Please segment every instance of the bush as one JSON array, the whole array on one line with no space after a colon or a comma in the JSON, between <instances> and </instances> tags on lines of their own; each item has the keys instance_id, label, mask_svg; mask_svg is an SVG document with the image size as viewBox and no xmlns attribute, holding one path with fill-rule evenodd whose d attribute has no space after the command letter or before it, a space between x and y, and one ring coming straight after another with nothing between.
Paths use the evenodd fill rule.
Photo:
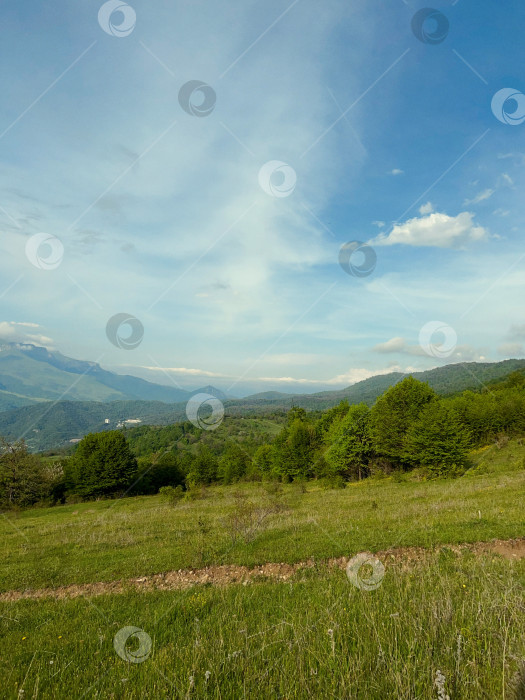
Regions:
<instances>
[{"instance_id":1,"label":"bush","mask_svg":"<svg viewBox=\"0 0 525 700\"><path fill-rule=\"evenodd\" d=\"M192 501L199 500L206 498L207 494L207 490L205 486L201 484L196 484L190 481L187 485L187 489L184 493L184 500L188 501Z\"/></svg>"},{"instance_id":2,"label":"bush","mask_svg":"<svg viewBox=\"0 0 525 700\"><path fill-rule=\"evenodd\" d=\"M231 512L225 521L230 534L233 545L241 538L245 543L252 541L257 535L262 530L266 527L266 521L270 515L282 510L283 506L279 503L270 500L265 506L259 506L248 500L244 493L238 492L234 494L235 504Z\"/></svg>"},{"instance_id":3,"label":"bush","mask_svg":"<svg viewBox=\"0 0 525 700\"><path fill-rule=\"evenodd\" d=\"M319 479L317 483L323 488L328 490L335 489L342 489L346 488L346 483L347 483L343 477L339 475L330 476Z\"/></svg>"},{"instance_id":4,"label":"bush","mask_svg":"<svg viewBox=\"0 0 525 700\"><path fill-rule=\"evenodd\" d=\"M171 486L164 486L159 489L159 493L163 498L167 500L170 505L174 506L178 504L184 496L184 492L182 486L180 485L175 487Z\"/></svg>"}]
</instances>

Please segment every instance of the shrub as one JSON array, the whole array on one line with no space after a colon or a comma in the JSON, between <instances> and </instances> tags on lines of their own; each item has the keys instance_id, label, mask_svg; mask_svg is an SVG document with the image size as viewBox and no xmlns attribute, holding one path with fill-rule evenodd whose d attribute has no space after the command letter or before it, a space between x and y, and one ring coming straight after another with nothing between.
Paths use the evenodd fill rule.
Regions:
<instances>
[{"instance_id":1,"label":"shrub","mask_svg":"<svg viewBox=\"0 0 525 700\"><path fill-rule=\"evenodd\" d=\"M164 486L159 489L159 494L168 501L169 504L173 506L177 505L184 496L184 492L182 486L180 485L175 487L171 486Z\"/></svg>"},{"instance_id":2,"label":"shrub","mask_svg":"<svg viewBox=\"0 0 525 700\"><path fill-rule=\"evenodd\" d=\"M347 483L344 478L340 475L334 475L330 476L324 477L318 480L318 484L323 488L328 490L333 489L344 489Z\"/></svg>"},{"instance_id":3,"label":"shrub","mask_svg":"<svg viewBox=\"0 0 525 700\"><path fill-rule=\"evenodd\" d=\"M281 504L274 502L270 502L263 506L259 506L248 500L245 494L238 492L234 494L235 502L233 509L226 519L226 525L229 531L233 545L241 538L246 543L253 540L256 536L264 527L269 516L274 513L279 512L282 508Z\"/></svg>"}]
</instances>

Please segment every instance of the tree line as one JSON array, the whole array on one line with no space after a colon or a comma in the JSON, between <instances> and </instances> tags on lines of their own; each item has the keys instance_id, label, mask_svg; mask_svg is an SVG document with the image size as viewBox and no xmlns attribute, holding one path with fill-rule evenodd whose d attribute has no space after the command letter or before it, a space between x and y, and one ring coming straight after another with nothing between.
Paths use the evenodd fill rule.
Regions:
<instances>
[{"instance_id":1,"label":"tree line","mask_svg":"<svg viewBox=\"0 0 525 700\"><path fill-rule=\"evenodd\" d=\"M265 439L260 432L244 433L227 428L220 439L187 423L160 429L145 427L130 431L128 440L124 431L112 431L87 435L81 440L72 456L58 461L31 454L23 442L9 443L4 440L0 443L0 506L5 507L24 507L40 502L63 502L67 499L89 499L122 495L151 494L166 486L190 489L196 486L217 483L229 484L242 480L274 479L285 482L315 479L335 487L378 474L398 474L418 468L429 478L458 476L470 468L469 453L474 447L488 444L502 435L525 435L525 375L517 370L501 382L483 388L478 392L466 391L455 396L440 397L428 385L409 376L390 388L370 407L363 403L350 405L345 401L321 413L308 412L301 408L292 408L285 418L275 417L284 424L274 440Z\"/></svg>"}]
</instances>

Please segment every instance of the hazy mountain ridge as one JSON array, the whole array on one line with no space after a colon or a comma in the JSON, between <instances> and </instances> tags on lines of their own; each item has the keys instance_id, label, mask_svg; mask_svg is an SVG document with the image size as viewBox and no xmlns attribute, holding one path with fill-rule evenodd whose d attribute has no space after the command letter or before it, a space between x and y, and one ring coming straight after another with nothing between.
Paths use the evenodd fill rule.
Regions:
<instances>
[{"instance_id":1,"label":"hazy mountain ridge","mask_svg":"<svg viewBox=\"0 0 525 700\"><path fill-rule=\"evenodd\" d=\"M333 406L345 399L352 403L364 402L370 405L388 388L405 377L410 375L421 381L427 382L437 393L444 394L456 393L469 389L479 389L516 370L525 368L525 360L511 359L495 363L455 363L425 371L405 373L397 372L373 376L341 390L325 391L309 394L281 394L275 397L269 395L274 392L267 392L252 395L240 400L244 405L255 408L265 406L269 408L286 404L288 408L293 405L305 408L321 410Z\"/></svg>"},{"instance_id":2,"label":"hazy mountain ridge","mask_svg":"<svg viewBox=\"0 0 525 700\"><path fill-rule=\"evenodd\" d=\"M195 393L206 392L225 399L224 393L212 387L190 391L162 385L129 375L121 375L103 369L98 363L73 359L65 356L58 352L30 344L12 343L3 343L0 347L0 410L8 410L36 403L45 400L61 400L64 396L67 400L108 402L122 400L163 401L167 403L176 403L186 401Z\"/></svg>"}]
</instances>

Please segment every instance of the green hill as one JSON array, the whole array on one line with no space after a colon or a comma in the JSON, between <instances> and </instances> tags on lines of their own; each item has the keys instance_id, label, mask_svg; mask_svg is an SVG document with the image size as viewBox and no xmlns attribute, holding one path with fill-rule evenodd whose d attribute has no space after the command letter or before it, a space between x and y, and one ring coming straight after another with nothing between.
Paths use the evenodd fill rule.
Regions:
<instances>
[{"instance_id":1,"label":"green hill","mask_svg":"<svg viewBox=\"0 0 525 700\"><path fill-rule=\"evenodd\" d=\"M114 429L121 423L129 419L138 420L145 424L165 425L185 419L185 404L169 404L160 402L132 401L98 402L62 401L46 405L28 406L0 414L0 434L11 441L23 437L31 450L39 451L70 445L70 440L80 438L88 433Z\"/></svg>"}]
</instances>

